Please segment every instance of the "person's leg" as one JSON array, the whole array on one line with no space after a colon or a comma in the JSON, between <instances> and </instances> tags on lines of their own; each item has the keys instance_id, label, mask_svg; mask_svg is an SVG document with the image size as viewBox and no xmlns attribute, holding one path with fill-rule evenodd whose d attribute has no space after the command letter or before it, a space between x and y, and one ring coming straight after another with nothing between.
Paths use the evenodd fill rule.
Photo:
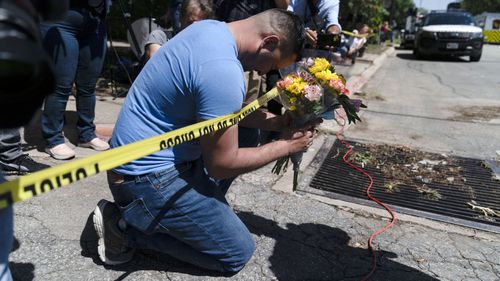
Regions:
<instances>
[{"instance_id":1,"label":"person's leg","mask_svg":"<svg viewBox=\"0 0 500 281\"><path fill-rule=\"evenodd\" d=\"M12 281L12 277L9 268L9 264L8 259L13 243L13 212L12 205L8 207L0 210L0 266L0 281ZM0 170L0 183L4 182L4 178L2 173Z\"/></svg>"},{"instance_id":2,"label":"person's leg","mask_svg":"<svg viewBox=\"0 0 500 281\"><path fill-rule=\"evenodd\" d=\"M131 247L156 250L170 255L178 259L203 268L223 272L236 272L242 269L251 257L255 248L255 245L249 231L228 205L219 187L205 174L201 160L194 163L185 164L176 169L141 177L132 182L126 182L120 185L111 185L111 190L117 204L122 207L123 218L127 224L126 235L127 245Z\"/></svg>"},{"instance_id":3,"label":"person's leg","mask_svg":"<svg viewBox=\"0 0 500 281\"><path fill-rule=\"evenodd\" d=\"M14 174L19 175L23 175L28 173L35 172L46 168L50 166L34 161L28 154L24 154L21 147L21 143L20 128L14 128L12 129L0 129L0 169L4 171L5 173L10 175Z\"/></svg>"},{"instance_id":4,"label":"person's leg","mask_svg":"<svg viewBox=\"0 0 500 281\"><path fill-rule=\"evenodd\" d=\"M15 159L22 155L20 130L18 128L14 128L10 129L0 129L0 162L10 162Z\"/></svg>"},{"instance_id":5,"label":"person's leg","mask_svg":"<svg viewBox=\"0 0 500 281\"><path fill-rule=\"evenodd\" d=\"M79 46L78 61L78 65L75 82L76 88L76 105L78 117L77 126L79 133L80 142L86 143L96 138L94 121L95 115L96 97L95 90L97 79L101 72L106 50L106 32L104 20L93 16L89 12L82 14L88 23L93 23L83 28L93 28L90 30L83 30L81 35L78 38Z\"/></svg>"},{"instance_id":6,"label":"person's leg","mask_svg":"<svg viewBox=\"0 0 500 281\"><path fill-rule=\"evenodd\" d=\"M47 143L48 149L64 143L64 137L62 133L64 122L64 114L67 102L70 95L77 68L77 62L79 46L76 37L79 29L76 25L80 24L83 20L81 14L75 11L69 10L66 18L63 22L56 24L41 24L44 45L47 51L52 57L55 67L56 87L53 93L46 97L42 117L42 133Z\"/></svg>"}]
</instances>

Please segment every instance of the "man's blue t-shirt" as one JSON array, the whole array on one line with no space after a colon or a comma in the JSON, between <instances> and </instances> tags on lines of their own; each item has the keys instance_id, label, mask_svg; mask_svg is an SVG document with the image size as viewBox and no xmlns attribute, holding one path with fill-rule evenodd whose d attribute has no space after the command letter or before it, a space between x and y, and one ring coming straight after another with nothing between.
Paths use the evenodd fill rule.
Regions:
<instances>
[{"instance_id":1,"label":"man's blue t-shirt","mask_svg":"<svg viewBox=\"0 0 500 281\"><path fill-rule=\"evenodd\" d=\"M147 63L131 87L117 120L111 141L111 146L116 147L128 144L196 123L201 119L207 120L237 111L241 109L245 93L245 83L242 65L238 59L236 42L226 24L222 22L211 20L206 20L192 24L163 45ZM169 168L176 164L198 159L202 155L199 140L194 140L133 161L113 170L118 173L130 175L140 175Z\"/></svg>"}]
</instances>

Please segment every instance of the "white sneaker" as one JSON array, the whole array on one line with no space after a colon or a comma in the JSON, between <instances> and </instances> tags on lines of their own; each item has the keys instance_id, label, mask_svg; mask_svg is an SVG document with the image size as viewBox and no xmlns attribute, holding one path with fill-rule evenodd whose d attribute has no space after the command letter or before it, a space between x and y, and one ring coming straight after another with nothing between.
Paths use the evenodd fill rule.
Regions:
<instances>
[{"instance_id":1,"label":"white sneaker","mask_svg":"<svg viewBox=\"0 0 500 281\"><path fill-rule=\"evenodd\" d=\"M79 146L82 147L89 148L93 149L97 151L101 151L108 150L110 147L108 143L96 137L90 141L85 143L80 143Z\"/></svg>"},{"instance_id":2,"label":"white sneaker","mask_svg":"<svg viewBox=\"0 0 500 281\"><path fill-rule=\"evenodd\" d=\"M69 146L64 143L55 146L51 148L47 148L45 149L46 153L47 153L54 158L60 160L67 160L72 158L75 157L75 152Z\"/></svg>"}]
</instances>

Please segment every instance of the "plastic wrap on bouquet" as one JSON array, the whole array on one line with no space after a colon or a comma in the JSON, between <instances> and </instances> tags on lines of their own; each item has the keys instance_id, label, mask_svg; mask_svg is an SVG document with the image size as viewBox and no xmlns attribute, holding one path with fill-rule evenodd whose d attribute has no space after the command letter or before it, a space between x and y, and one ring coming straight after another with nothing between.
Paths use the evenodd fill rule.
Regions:
<instances>
[{"instance_id":1,"label":"plastic wrap on bouquet","mask_svg":"<svg viewBox=\"0 0 500 281\"><path fill-rule=\"evenodd\" d=\"M290 67L284 70L280 71L283 77L277 84L277 88L279 93L278 98L280 102L287 110L292 119L291 128L297 128L304 127L307 123L320 117L325 113L342 106L346 112L349 122L356 122L356 120L360 120L356 113L360 108L365 106L359 101L354 101L349 99L346 85L346 81L343 76L335 73L335 69L326 58L309 58L304 59ZM294 177L294 184L293 191L297 186L298 173L303 152L299 152L289 157L279 159L273 169L274 173L278 174L285 170L290 159L293 163Z\"/></svg>"}]
</instances>

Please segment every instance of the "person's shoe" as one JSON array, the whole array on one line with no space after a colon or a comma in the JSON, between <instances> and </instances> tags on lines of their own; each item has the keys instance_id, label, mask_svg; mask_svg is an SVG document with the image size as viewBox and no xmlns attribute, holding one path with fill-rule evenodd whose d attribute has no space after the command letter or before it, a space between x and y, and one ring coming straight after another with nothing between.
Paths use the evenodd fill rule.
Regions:
<instances>
[{"instance_id":1,"label":"person's shoe","mask_svg":"<svg viewBox=\"0 0 500 281\"><path fill-rule=\"evenodd\" d=\"M4 172L5 174L10 175L23 175L41 170L51 166L37 162L31 158L28 154L22 154L22 155L10 161L0 161L0 167Z\"/></svg>"},{"instance_id":2,"label":"person's shoe","mask_svg":"<svg viewBox=\"0 0 500 281\"><path fill-rule=\"evenodd\" d=\"M101 199L94 211L93 218L94 227L98 236L98 252L100 260L107 265L119 265L130 261L133 257L135 249L125 246L124 235L118 224L121 218L119 210L116 204L103 199Z\"/></svg>"},{"instance_id":3,"label":"person's shoe","mask_svg":"<svg viewBox=\"0 0 500 281\"><path fill-rule=\"evenodd\" d=\"M46 148L45 150L49 155L58 160L67 160L75 157L75 153L74 150L64 143L55 146L51 148Z\"/></svg>"},{"instance_id":4,"label":"person's shoe","mask_svg":"<svg viewBox=\"0 0 500 281\"><path fill-rule=\"evenodd\" d=\"M110 147L108 143L98 138L95 138L88 142L82 143L79 144L80 147L90 148L93 149L97 151L101 151L108 150Z\"/></svg>"}]
</instances>

